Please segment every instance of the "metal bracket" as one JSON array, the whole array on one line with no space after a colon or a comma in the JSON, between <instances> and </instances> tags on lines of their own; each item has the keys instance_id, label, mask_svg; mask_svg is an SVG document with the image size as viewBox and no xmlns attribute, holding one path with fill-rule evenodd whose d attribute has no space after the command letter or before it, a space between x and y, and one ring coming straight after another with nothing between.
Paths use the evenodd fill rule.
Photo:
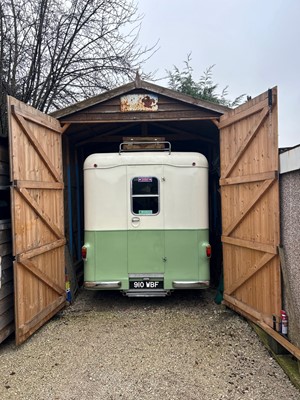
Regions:
<instances>
[{"instance_id":1,"label":"metal bracket","mask_svg":"<svg viewBox=\"0 0 300 400\"><path fill-rule=\"evenodd\" d=\"M272 89L268 89L268 106L271 108L273 104L272 91Z\"/></svg>"}]
</instances>

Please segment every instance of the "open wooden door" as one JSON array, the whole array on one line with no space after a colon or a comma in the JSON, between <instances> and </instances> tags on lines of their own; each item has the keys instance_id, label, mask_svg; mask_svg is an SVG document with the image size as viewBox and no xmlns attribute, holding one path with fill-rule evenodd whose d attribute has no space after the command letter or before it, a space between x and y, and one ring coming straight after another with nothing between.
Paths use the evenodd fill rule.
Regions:
<instances>
[{"instance_id":1,"label":"open wooden door","mask_svg":"<svg viewBox=\"0 0 300 400\"><path fill-rule=\"evenodd\" d=\"M65 292L64 225L62 151L61 136L62 130L58 121L9 96L8 101L8 107L10 150L12 220L14 267L16 345L21 344L41 326L64 306L66 297Z\"/></svg>"},{"instance_id":2,"label":"open wooden door","mask_svg":"<svg viewBox=\"0 0 300 400\"><path fill-rule=\"evenodd\" d=\"M253 99L222 116L220 122L221 189L222 209L222 232L224 280L224 298L225 304L250 319L265 323L272 327L272 315L280 316L281 300L280 264L278 253L278 247L280 239L278 163L277 102L277 89L274 88Z\"/></svg>"}]
</instances>

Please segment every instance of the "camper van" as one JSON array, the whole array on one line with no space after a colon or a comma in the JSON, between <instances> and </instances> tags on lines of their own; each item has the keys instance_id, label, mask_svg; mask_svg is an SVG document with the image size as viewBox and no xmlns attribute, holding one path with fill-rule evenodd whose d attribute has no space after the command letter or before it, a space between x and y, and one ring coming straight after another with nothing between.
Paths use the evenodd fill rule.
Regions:
<instances>
[{"instance_id":1,"label":"camper van","mask_svg":"<svg viewBox=\"0 0 300 400\"><path fill-rule=\"evenodd\" d=\"M165 296L176 290L185 289L201 289L209 287L210 277L209 261L211 250L209 243L208 210L208 162L201 153L163 151L121 152L111 153L91 154L84 162L84 195L85 243L81 250L84 263L84 287L88 289L101 290L118 290L131 297Z\"/></svg>"}]
</instances>

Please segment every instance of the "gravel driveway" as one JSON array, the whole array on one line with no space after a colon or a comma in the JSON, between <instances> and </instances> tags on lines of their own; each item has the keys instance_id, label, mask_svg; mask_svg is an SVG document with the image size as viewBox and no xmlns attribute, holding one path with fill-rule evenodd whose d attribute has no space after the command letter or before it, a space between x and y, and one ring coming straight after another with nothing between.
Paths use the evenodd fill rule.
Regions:
<instances>
[{"instance_id":1,"label":"gravel driveway","mask_svg":"<svg viewBox=\"0 0 300 400\"><path fill-rule=\"evenodd\" d=\"M189 292L178 292L167 298L142 299L126 298L117 293L105 293L81 291L75 303L60 313L23 345L17 349L11 339L0 346L0 399L55 399L59 400L112 399L140 400L145 399L178 399L217 400L221 399L286 400L300 399L300 394L260 342L246 321L226 308L213 303L213 291Z\"/></svg>"}]
</instances>

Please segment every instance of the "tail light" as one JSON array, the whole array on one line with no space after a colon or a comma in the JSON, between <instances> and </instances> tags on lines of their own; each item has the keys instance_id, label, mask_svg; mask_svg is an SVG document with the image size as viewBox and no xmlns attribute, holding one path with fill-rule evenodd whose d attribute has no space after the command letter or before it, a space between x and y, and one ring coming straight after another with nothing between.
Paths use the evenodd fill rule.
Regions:
<instances>
[{"instance_id":1,"label":"tail light","mask_svg":"<svg viewBox=\"0 0 300 400\"><path fill-rule=\"evenodd\" d=\"M87 249L84 245L81 250L82 259L85 260L87 259Z\"/></svg>"},{"instance_id":2,"label":"tail light","mask_svg":"<svg viewBox=\"0 0 300 400\"><path fill-rule=\"evenodd\" d=\"M209 259L211 256L211 247L212 246L208 245L206 247L206 255Z\"/></svg>"}]
</instances>

